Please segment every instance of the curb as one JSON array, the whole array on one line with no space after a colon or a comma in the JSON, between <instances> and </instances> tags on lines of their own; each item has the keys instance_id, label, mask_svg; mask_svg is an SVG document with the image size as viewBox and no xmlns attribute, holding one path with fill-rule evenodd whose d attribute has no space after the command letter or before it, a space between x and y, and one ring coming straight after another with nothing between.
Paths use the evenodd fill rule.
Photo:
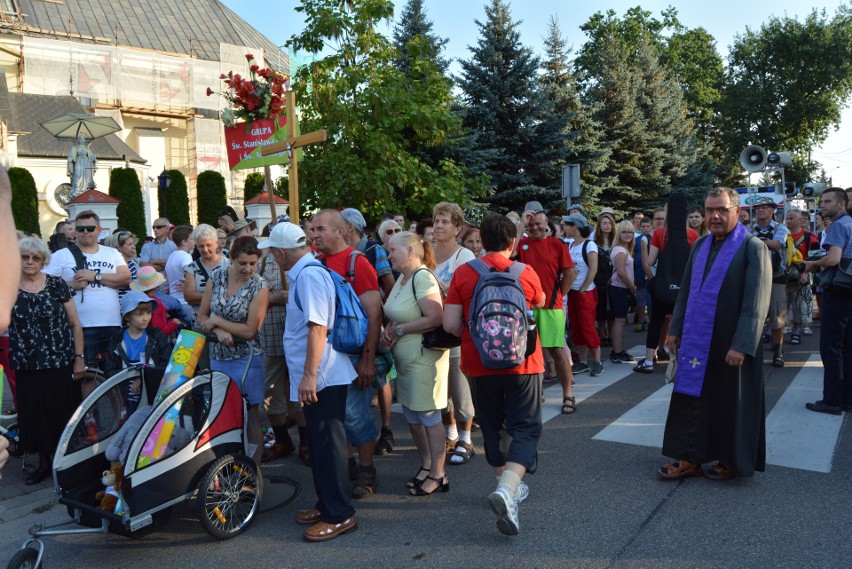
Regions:
<instances>
[{"instance_id":1,"label":"curb","mask_svg":"<svg viewBox=\"0 0 852 569\"><path fill-rule=\"evenodd\" d=\"M52 507L58 503L56 496L52 488L45 488L40 490L27 494L8 499L0 502L0 525L12 521L19 519L34 513L36 509Z\"/></svg>"}]
</instances>

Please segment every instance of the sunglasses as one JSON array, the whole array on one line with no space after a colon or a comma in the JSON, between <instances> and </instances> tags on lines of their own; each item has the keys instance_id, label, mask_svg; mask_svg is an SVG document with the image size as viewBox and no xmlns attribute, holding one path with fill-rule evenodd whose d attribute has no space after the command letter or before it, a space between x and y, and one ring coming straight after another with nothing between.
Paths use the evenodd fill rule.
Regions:
<instances>
[{"instance_id":1,"label":"sunglasses","mask_svg":"<svg viewBox=\"0 0 852 569\"><path fill-rule=\"evenodd\" d=\"M168 225L152 225L153 229L157 230L158 229L162 229L168 227Z\"/></svg>"},{"instance_id":2,"label":"sunglasses","mask_svg":"<svg viewBox=\"0 0 852 569\"><path fill-rule=\"evenodd\" d=\"M32 255L22 254L21 257L22 261L24 261L43 262L44 258L42 256L36 255Z\"/></svg>"},{"instance_id":3,"label":"sunglasses","mask_svg":"<svg viewBox=\"0 0 852 569\"><path fill-rule=\"evenodd\" d=\"M396 233L400 233L402 231L401 228L396 228L398 229L389 229L385 231L386 236L387 235L391 235Z\"/></svg>"},{"instance_id":4,"label":"sunglasses","mask_svg":"<svg viewBox=\"0 0 852 569\"><path fill-rule=\"evenodd\" d=\"M75 229L76 229L76 232L81 233L87 232L92 233L96 231L97 230L97 226L88 225L86 226L77 225Z\"/></svg>"}]
</instances>

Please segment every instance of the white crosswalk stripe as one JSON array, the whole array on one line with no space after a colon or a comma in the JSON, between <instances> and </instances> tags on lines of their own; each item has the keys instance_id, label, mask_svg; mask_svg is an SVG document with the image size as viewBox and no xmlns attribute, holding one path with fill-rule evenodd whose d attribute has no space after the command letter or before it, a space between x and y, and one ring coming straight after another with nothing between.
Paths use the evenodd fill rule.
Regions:
<instances>
[{"instance_id":1,"label":"white crosswalk stripe","mask_svg":"<svg viewBox=\"0 0 852 569\"><path fill-rule=\"evenodd\" d=\"M766 421L767 453L767 464L826 473L830 472L832 460L839 437L843 417L810 412L804 406L806 402L820 399L822 394L822 369L819 356L813 354L804 365L769 414ZM662 387L595 435L593 439L661 448L666 418L672 390L671 384Z\"/></svg>"}]
</instances>

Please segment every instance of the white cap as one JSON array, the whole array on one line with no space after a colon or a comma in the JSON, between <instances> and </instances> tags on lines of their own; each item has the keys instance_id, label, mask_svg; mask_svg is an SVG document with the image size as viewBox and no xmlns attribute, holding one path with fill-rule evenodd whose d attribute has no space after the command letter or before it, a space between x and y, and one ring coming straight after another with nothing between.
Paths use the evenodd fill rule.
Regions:
<instances>
[{"instance_id":1,"label":"white cap","mask_svg":"<svg viewBox=\"0 0 852 569\"><path fill-rule=\"evenodd\" d=\"M275 224L270 234L269 238L259 243L258 248L262 249L272 247L282 249L294 249L303 247L307 245L307 241L304 231L297 225L287 222Z\"/></svg>"}]
</instances>

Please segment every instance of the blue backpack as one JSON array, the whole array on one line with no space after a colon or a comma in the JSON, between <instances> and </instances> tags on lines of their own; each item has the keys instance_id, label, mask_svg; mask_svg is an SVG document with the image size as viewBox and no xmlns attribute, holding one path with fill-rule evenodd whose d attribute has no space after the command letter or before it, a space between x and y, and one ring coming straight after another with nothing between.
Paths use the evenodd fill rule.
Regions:
<instances>
[{"instance_id":1,"label":"blue backpack","mask_svg":"<svg viewBox=\"0 0 852 569\"><path fill-rule=\"evenodd\" d=\"M528 347L536 348L535 328L531 331L526 317L527 301L519 278L526 265L516 261L504 272L498 271L479 259L467 263L479 276L472 295L468 318L468 324L470 336L478 351L483 367L497 370L513 368L523 363L529 353Z\"/></svg>"},{"instance_id":2,"label":"blue backpack","mask_svg":"<svg viewBox=\"0 0 852 569\"><path fill-rule=\"evenodd\" d=\"M367 315L363 306L351 285L346 279L320 262L310 262L305 267L316 266L326 270L334 283L336 300L334 321L328 335L333 348L337 351L350 354L359 354L366 342L369 324ZM354 250L350 255L350 270L346 273L353 279L356 256L362 254ZM295 302L301 311L302 307L296 289Z\"/></svg>"}]
</instances>

